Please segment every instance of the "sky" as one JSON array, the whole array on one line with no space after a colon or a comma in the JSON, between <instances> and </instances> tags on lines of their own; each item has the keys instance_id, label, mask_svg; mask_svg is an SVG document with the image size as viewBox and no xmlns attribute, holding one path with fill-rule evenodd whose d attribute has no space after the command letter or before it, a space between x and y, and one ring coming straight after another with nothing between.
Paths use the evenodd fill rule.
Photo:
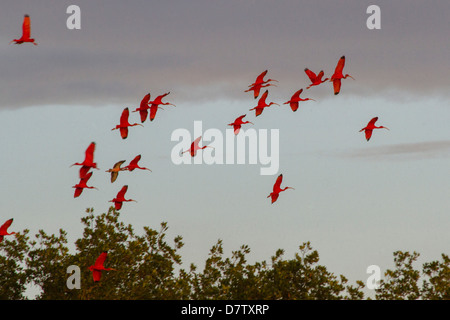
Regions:
<instances>
[{"instance_id":1,"label":"sky","mask_svg":"<svg viewBox=\"0 0 450 320\"><path fill-rule=\"evenodd\" d=\"M180 252L186 267L193 262L201 269L210 249L219 238L223 240L226 256L246 243L251 249L248 262L269 260L278 248L285 249L285 259L293 258L302 243L308 241L320 255L320 262L336 275L343 274L352 282L368 278L367 267L374 264L385 270L393 267L393 251L419 251L419 263L440 259L440 253L448 253L450 240L450 169L449 44L446 40L449 30L450 3L435 0L431 5L418 1L283 1L255 0L207 1L57 1L5 0L0 5L0 132L2 137L0 162L1 190L0 212L3 220L15 218L10 231L29 229L33 235L40 229L56 234L61 227L68 232L69 246L82 234L81 218L87 208L94 208L94 215L106 212L112 199L124 184L129 186L127 196L138 201L125 203L121 211L121 220L132 225L138 234L145 225L157 229L162 221L169 222L168 239L181 235L186 243ZM170 154L178 142L171 140L172 133L179 128L194 132L194 121L202 121L203 131L216 128L224 133L235 118L244 114L253 124L244 128L279 131L279 171L273 175L260 175L261 164L175 165ZM128 138L124 140L113 130L126 106L133 112L147 92L153 97L170 91L163 101L175 104L158 111L156 119L130 129ZM96 142L95 159L99 166L88 183L99 190L85 190L79 198L74 199L72 186L78 182L78 168L70 165L83 160L85 150L92 141ZM330 76L342 54L347 58L344 72L355 78L343 80L340 94L335 96L330 82L305 90L309 83L304 68ZM268 70L267 77L279 81L269 88L268 101L279 103L266 109L258 118L249 110L258 104L252 92L244 92L260 72ZM121 160L129 161L140 153L140 164L153 171L122 172L113 184L105 171ZM38 44L8 44L12 39L20 37L23 14L31 16L31 34ZM67 6L77 4L81 11L81 29L67 29ZM283 185L295 188L281 193L274 205L267 199L277 175L283 173ZM379 5L381 29L368 29L366 22L370 15L365 11L372 4ZM390 130L375 130L369 142L360 131L375 115L379 117L377 125L387 126ZM300 88L303 96L317 100L302 102L295 113L284 103ZM130 113L130 122L140 122L138 113Z\"/></svg>"}]
</instances>

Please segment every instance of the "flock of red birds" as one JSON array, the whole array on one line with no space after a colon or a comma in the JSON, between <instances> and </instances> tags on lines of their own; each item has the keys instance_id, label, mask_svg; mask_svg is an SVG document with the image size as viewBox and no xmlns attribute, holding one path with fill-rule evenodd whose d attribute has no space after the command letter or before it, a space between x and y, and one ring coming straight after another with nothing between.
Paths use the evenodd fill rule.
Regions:
<instances>
[{"instance_id":1,"label":"flock of red birds","mask_svg":"<svg viewBox=\"0 0 450 320\"><path fill-rule=\"evenodd\" d=\"M110 130L119 130L122 139L127 139L129 132L129 127L140 126L146 121L147 117L152 121L155 119L158 109L162 109L159 105L176 105L161 100L171 92L167 92L150 101L150 93L146 94L142 100L139 107L132 112L139 112L141 123L129 123L129 117L130 113L128 108L124 108L121 114L119 124ZM94 161L95 142L91 142L85 152L84 162L79 162L72 164L81 166L79 173L79 182L75 186L74 198L80 197L84 189L98 189L87 184L93 173L91 169L99 169ZM332 77L323 79L324 75L323 69L317 74L307 68L303 69L311 82L306 89L328 82L333 82L334 95L340 94L341 86L341 80L351 76L343 73L345 62L345 55L339 59ZM151 170L147 168L139 166L138 163L141 159L141 155L137 155L128 165L122 167L126 160L116 162L113 168L106 170L111 176L111 183L115 182L120 171ZM274 79L263 80L269 70L264 70L244 92L253 92L254 100L259 97L261 89L271 86L277 86L272 82L279 82ZM115 269L103 267L107 256L107 251L101 253L93 265L88 268L92 271L94 281L98 282L101 278L101 272ZM30 16L24 15L22 38L10 41L15 44L30 43L37 45L35 39L31 38ZM266 102L269 93L267 88L259 99L257 105L249 110L254 111L256 117L260 116L267 107L280 104L273 102ZM280 173L273 186L273 191L266 197L271 199L272 204L277 201L280 192L295 188L289 187L280 188L284 176ZM304 89L298 89L289 100L282 104L288 104L293 112L297 111L300 102L314 99L300 97ZM123 202L136 201L136 200L124 198L129 186L124 185L117 194L110 202L113 202L116 210L121 210ZM374 129L389 128L374 125L379 118L374 116L360 132L364 131L366 140L370 140ZM242 124L254 124L249 121L243 121L245 114L238 117L228 125L233 127L235 135L239 134ZM192 157L197 156L197 151L211 146L199 146L201 136L193 141L190 148L182 153L189 152ZM15 234L15 232L8 233L8 229L14 220L9 218L0 228L0 243L5 236Z\"/></svg>"}]
</instances>

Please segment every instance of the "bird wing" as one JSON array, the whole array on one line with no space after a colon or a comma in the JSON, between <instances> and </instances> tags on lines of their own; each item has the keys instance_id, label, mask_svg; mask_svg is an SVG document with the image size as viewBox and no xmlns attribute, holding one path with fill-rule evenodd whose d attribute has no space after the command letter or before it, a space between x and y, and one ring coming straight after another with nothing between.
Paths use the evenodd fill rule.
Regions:
<instances>
[{"instance_id":1,"label":"bird wing","mask_svg":"<svg viewBox=\"0 0 450 320\"><path fill-rule=\"evenodd\" d=\"M277 178L277 179L273 187L274 192L279 192L277 191L282 188L280 188L282 182L283 176L281 173Z\"/></svg>"},{"instance_id":2,"label":"bird wing","mask_svg":"<svg viewBox=\"0 0 450 320\"><path fill-rule=\"evenodd\" d=\"M299 99L301 92L302 94L303 89L298 90L297 92L295 92L291 98L292 99L290 100Z\"/></svg>"},{"instance_id":3,"label":"bird wing","mask_svg":"<svg viewBox=\"0 0 450 320\"><path fill-rule=\"evenodd\" d=\"M148 113L148 112L147 108L142 108L142 106L139 110L140 117L141 121L141 123L144 123L147 117Z\"/></svg>"},{"instance_id":4,"label":"bird wing","mask_svg":"<svg viewBox=\"0 0 450 320\"><path fill-rule=\"evenodd\" d=\"M116 171L112 171L111 174L111 183L112 183L116 180L118 176L118 172Z\"/></svg>"},{"instance_id":5,"label":"bird wing","mask_svg":"<svg viewBox=\"0 0 450 320\"><path fill-rule=\"evenodd\" d=\"M128 123L129 113L129 108L127 107L123 109L120 119L120 123L121 125L126 124Z\"/></svg>"},{"instance_id":6,"label":"bird wing","mask_svg":"<svg viewBox=\"0 0 450 320\"><path fill-rule=\"evenodd\" d=\"M268 95L268 90L266 90L261 97L258 102L258 105L265 105L266 103L266 101L265 101Z\"/></svg>"},{"instance_id":7,"label":"bird wing","mask_svg":"<svg viewBox=\"0 0 450 320\"><path fill-rule=\"evenodd\" d=\"M142 108L144 108L148 106L148 102L150 101L150 97L151 97L150 93L149 93L145 95L141 101L140 106Z\"/></svg>"},{"instance_id":8,"label":"bird wing","mask_svg":"<svg viewBox=\"0 0 450 320\"><path fill-rule=\"evenodd\" d=\"M126 185L125 184L119 192L118 191L117 198L121 199L119 198L124 198L125 194L127 191L128 186Z\"/></svg>"},{"instance_id":9,"label":"bird wing","mask_svg":"<svg viewBox=\"0 0 450 320\"><path fill-rule=\"evenodd\" d=\"M168 94L164 94L157 96L153 102L153 104L157 104L157 105L162 103L162 98L166 96Z\"/></svg>"},{"instance_id":10,"label":"bird wing","mask_svg":"<svg viewBox=\"0 0 450 320\"><path fill-rule=\"evenodd\" d=\"M367 126L374 126L376 122L378 119L378 117L373 117L375 118L372 118L369 122Z\"/></svg>"},{"instance_id":11,"label":"bird wing","mask_svg":"<svg viewBox=\"0 0 450 320\"><path fill-rule=\"evenodd\" d=\"M95 269L91 272L93 272L93 278L94 282L99 282L101 278L102 273L101 272L100 270L95 270Z\"/></svg>"},{"instance_id":12,"label":"bird wing","mask_svg":"<svg viewBox=\"0 0 450 320\"><path fill-rule=\"evenodd\" d=\"M83 188L78 187L76 188L75 189L74 194L74 198L76 198L80 196L83 190Z\"/></svg>"},{"instance_id":13,"label":"bird wing","mask_svg":"<svg viewBox=\"0 0 450 320\"><path fill-rule=\"evenodd\" d=\"M255 107L254 110L255 108L255 116L258 116L262 114L264 108L260 107L262 108Z\"/></svg>"},{"instance_id":14,"label":"bird wing","mask_svg":"<svg viewBox=\"0 0 450 320\"><path fill-rule=\"evenodd\" d=\"M152 104L150 108L150 120L153 121L156 115L158 109L158 105L156 104Z\"/></svg>"},{"instance_id":15,"label":"bird wing","mask_svg":"<svg viewBox=\"0 0 450 320\"><path fill-rule=\"evenodd\" d=\"M94 153L96 145L96 143L95 142L91 142L91 143L88 147L85 152L85 158L84 162L89 164L93 163L94 159Z\"/></svg>"},{"instance_id":16,"label":"bird wing","mask_svg":"<svg viewBox=\"0 0 450 320\"><path fill-rule=\"evenodd\" d=\"M105 261L107 256L107 252L105 251L101 253L96 260L94 266L97 267L103 267Z\"/></svg>"},{"instance_id":17,"label":"bird wing","mask_svg":"<svg viewBox=\"0 0 450 320\"><path fill-rule=\"evenodd\" d=\"M142 100L141 99L139 110L141 121L141 123L144 123L147 117L148 113L147 109L149 108L148 103L150 99L150 93L149 93L147 94L146 94Z\"/></svg>"},{"instance_id":18,"label":"bird wing","mask_svg":"<svg viewBox=\"0 0 450 320\"><path fill-rule=\"evenodd\" d=\"M342 73L345 63L345 56L342 56L339 60L335 69L335 74L339 74Z\"/></svg>"},{"instance_id":19,"label":"bird wing","mask_svg":"<svg viewBox=\"0 0 450 320\"><path fill-rule=\"evenodd\" d=\"M335 95L339 94L341 87L341 79L334 79L333 82L334 93Z\"/></svg>"},{"instance_id":20,"label":"bird wing","mask_svg":"<svg viewBox=\"0 0 450 320\"><path fill-rule=\"evenodd\" d=\"M260 84L252 86L249 90L246 91L250 91L253 90L254 92L254 98L256 99L259 95L261 87L261 85Z\"/></svg>"},{"instance_id":21,"label":"bird wing","mask_svg":"<svg viewBox=\"0 0 450 320\"><path fill-rule=\"evenodd\" d=\"M237 118L236 118L235 122L239 121L238 120L242 121L242 119L247 115L245 114L243 115L242 115Z\"/></svg>"},{"instance_id":22,"label":"bird wing","mask_svg":"<svg viewBox=\"0 0 450 320\"><path fill-rule=\"evenodd\" d=\"M90 167L88 166L82 166L79 171L79 178L81 179L85 179L87 176L90 169Z\"/></svg>"},{"instance_id":23,"label":"bird wing","mask_svg":"<svg viewBox=\"0 0 450 320\"><path fill-rule=\"evenodd\" d=\"M31 31L31 26L30 19L29 15L25 15L24 17L22 29L23 29L22 38L25 39L29 39L30 37Z\"/></svg>"},{"instance_id":24,"label":"bird wing","mask_svg":"<svg viewBox=\"0 0 450 320\"><path fill-rule=\"evenodd\" d=\"M114 204L115 204L115 208L116 210L120 210L122 207L122 201L115 201Z\"/></svg>"},{"instance_id":25,"label":"bird wing","mask_svg":"<svg viewBox=\"0 0 450 320\"><path fill-rule=\"evenodd\" d=\"M191 146L191 149L194 145L198 146L201 139L201 136L199 136L199 137L195 139Z\"/></svg>"},{"instance_id":26,"label":"bird wing","mask_svg":"<svg viewBox=\"0 0 450 320\"><path fill-rule=\"evenodd\" d=\"M317 77L316 74L307 68L304 69L304 70L307 75L311 81L312 82L314 83Z\"/></svg>"},{"instance_id":27,"label":"bird wing","mask_svg":"<svg viewBox=\"0 0 450 320\"><path fill-rule=\"evenodd\" d=\"M294 111L295 113L295 110L296 112L299 106L299 103L295 101L294 102L290 102L290 106L293 112Z\"/></svg>"},{"instance_id":28,"label":"bird wing","mask_svg":"<svg viewBox=\"0 0 450 320\"><path fill-rule=\"evenodd\" d=\"M321 80L324 75L324 71L322 69L317 76L318 81L320 78Z\"/></svg>"},{"instance_id":29,"label":"bird wing","mask_svg":"<svg viewBox=\"0 0 450 320\"><path fill-rule=\"evenodd\" d=\"M367 141L369 141L372 135L373 130L371 129L366 129L365 132L365 136Z\"/></svg>"},{"instance_id":30,"label":"bird wing","mask_svg":"<svg viewBox=\"0 0 450 320\"><path fill-rule=\"evenodd\" d=\"M264 82L263 78L264 78L268 71L269 70L267 70L263 71L260 75L259 74L255 81L255 84L259 84Z\"/></svg>"},{"instance_id":31,"label":"bird wing","mask_svg":"<svg viewBox=\"0 0 450 320\"><path fill-rule=\"evenodd\" d=\"M122 139L126 139L128 135L128 127L120 127L120 132Z\"/></svg>"},{"instance_id":32,"label":"bird wing","mask_svg":"<svg viewBox=\"0 0 450 320\"><path fill-rule=\"evenodd\" d=\"M120 166L127 160L121 160L123 161L119 161L114 164L114 168L120 168Z\"/></svg>"},{"instance_id":33,"label":"bird wing","mask_svg":"<svg viewBox=\"0 0 450 320\"><path fill-rule=\"evenodd\" d=\"M0 233L2 233L6 232L8 228L9 228L13 221L13 218L8 220L0 227Z\"/></svg>"},{"instance_id":34,"label":"bird wing","mask_svg":"<svg viewBox=\"0 0 450 320\"><path fill-rule=\"evenodd\" d=\"M88 173L83 176L84 177L79 179L81 179L79 184L83 183L87 183L87 182L91 177L93 173L91 172Z\"/></svg>"},{"instance_id":35,"label":"bird wing","mask_svg":"<svg viewBox=\"0 0 450 320\"><path fill-rule=\"evenodd\" d=\"M130 160L129 166L136 166L140 160L141 159L141 155L137 155L131 162Z\"/></svg>"}]
</instances>

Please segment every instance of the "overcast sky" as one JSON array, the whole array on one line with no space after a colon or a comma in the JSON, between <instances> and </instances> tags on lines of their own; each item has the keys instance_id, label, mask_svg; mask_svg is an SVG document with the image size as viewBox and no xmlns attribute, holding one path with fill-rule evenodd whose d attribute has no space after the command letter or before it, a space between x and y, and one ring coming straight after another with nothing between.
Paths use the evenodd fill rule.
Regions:
<instances>
[{"instance_id":1,"label":"overcast sky","mask_svg":"<svg viewBox=\"0 0 450 320\"><path fill-rule=\"evenodd\" d=\"M186 245L182 252L185 263L202 263L216 239L223 239L227 253L246 243L252 248L251 260L268 260L278 247L285 249L290 259L303 241L310 241L330 271L366 281L366 267L373 264L392 268L392 252L399 250L417 250L428 261L449 250L450 138L449 120L450 46L448 41L450 8L448 1L313 1L232 0L228 1L5 1L0 3L0 131L2 138L0 164L2 200L0 204L3 220L14 217L13 231L28 229L55 232L60 228L68 230L70 240L82 236L81 219L86 208L93 207L97 214L105 212L124 183L129 185L127 195L139 202L123 204L122 219L138 228L144 226L158 228L160 221L168 221L171 235L183 235ZM296 188L282 193L273 206L267 197L277 176L259 175L260 165L173 165L170 155L175 143L170 138L174 129L185 128L192 132L194 121L203 121L203 129L216 128L225 132L228 123L244 113L255 129L279 129L280 136L280 172L284 175L283 185ZM117 124L124 106L134 110L147 92L153 97L171 91L164 100L177 105L159 110L155 120L130 129L128 140L120 139L119 132L110 130ZM284 104L296 90L309 85L304 67L331 76L341 55L347 56L344 71L356 79L343 79L341 93L335 97L329 82L305 91L302 95L316 100L303 103L295 114ZM100 190L85 190L80 198L74 199L72 186L77 183L77 168L68 166L83 159L85 150L91 141L97 142L96 159L101 170L95 171L89 182ZM281 104L267 109L257 119L250 110L258 101L243 90L266 68L269 77L279 81L276 87L269 87L269 100ZM149 167L153 172L123 172L113 185L104 171L120 160L129 160L142 153L141 165ZM7 44L20 36L24 13L31 16L31 34L39 46ZM381 10L381 30L369 30L366 26L367 6L378 4ZM67 6L77 4L81 10L81 30L70 30L66 28ZM388 130L375 130L369 143L359 131L375 115ZM139 122L138 113L131 113L130 122Z\"/></svg>"},{"instance_id":2,"label":"overcast sky","mask_svg":"<svg viewBox=\"0 0 450 320\"><path fill-rule=\"evenodd\" d=\"M93 105L134 102L137 94L152 89L156 91L170 89L177 92L179 98L185 100L228 98L241 99L240 89L262 69L269 69L272 77L280 81L280 90L301 85L307 78L302 69L308 67L314 71L323 69L328 76L333 70L339 57L346 53L348 60L347 72L357 74L357 82L347 89L348 93L379 96L396 89L406 90L409 95L423 96L445 94L450 75L445 63L450 51L447 40L449 6L447 1L433 1L433 5L424 5L422 1L376 1L381 9L381 30L369 30L366 26L367 8L374 1L271 1L267 0L195 1L76 1L81 10L81 30L68 30L66 9L73 1L42 1L2 1L0 15L1 39L3 44L20 35L23 12L31 15L32 34L40 45L32 48L26 47L2 46L0 105L5 108L31 105L88 103Z\"/></svg>"}]
</instances>

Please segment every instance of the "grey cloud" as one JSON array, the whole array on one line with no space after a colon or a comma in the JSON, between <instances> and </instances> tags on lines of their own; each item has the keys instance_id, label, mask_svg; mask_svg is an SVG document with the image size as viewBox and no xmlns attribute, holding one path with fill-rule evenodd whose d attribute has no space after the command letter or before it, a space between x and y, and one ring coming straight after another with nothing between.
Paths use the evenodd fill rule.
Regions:
<instances>
[{"instance_id":1,"label":"grey cloud","mask_svg":"<svg viewBox=\"0 0 450 320\"><path fill-rule=\"evenodd\" d=\"M156 94L171 90L181 100L192 100L209 99L228 97L235 99L247 98L243 91L261 71L268 69L271 77L280 81L276 91L286 97L309 83L303 70L306 66L316 72L322 69L330 76L340 56L345 54L347 58L345 70L357 80L344 80L343 92L362 96L377 95L394 90L406 95L446 94L450 76L448 71L450 48L444 40L450 30L446 19L450 13L450 4L447 0L435 1L430 5L418 0L378 1L381 11L381 30L367 30L366 25L366 9L373 1L343 1L253 0L208 1L204 0L132 1L127 2L115 0L77 1L81 9L81 30L68 30L65 25L67 17L66 10L71 1L60 1L6 0L0 4L0 108L46 104L85 103L89 104L128 103L138 100L149 91ZM8 45L9 41L20 34L23 13L31 14L32 36L36 38L38 46ZM320 98L324 91L317 90L315 98Z\"/></svg>"},{"instance_id":2,"label":"grey cloud","mask_svg":"<svg viewBox=\"0 0 450 320\"><path fill-rule=\"evenodd\" d=\"M385 159L420 159L429 158L448 157L450 154L450 140L446 140L442 141L434 141L414 143L409 143L384 146L380 146L350 151L340 154L345 157L360 158Z\"/></svg>"}]
</instances>

